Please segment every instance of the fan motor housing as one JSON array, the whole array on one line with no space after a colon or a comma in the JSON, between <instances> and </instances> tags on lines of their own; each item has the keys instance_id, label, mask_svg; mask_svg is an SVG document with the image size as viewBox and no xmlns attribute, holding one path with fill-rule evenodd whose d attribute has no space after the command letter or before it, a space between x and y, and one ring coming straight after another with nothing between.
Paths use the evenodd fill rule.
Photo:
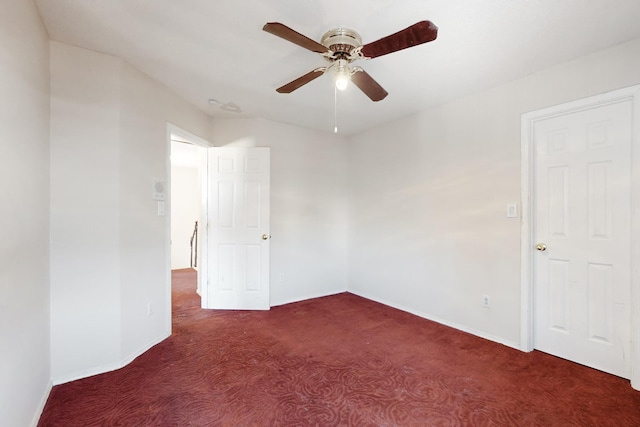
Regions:
<instances>
[{"instance_id":1,"label":"fan motor housing","mask_svg":"<svg viewBox=\"0 0 640 427\"><path fill-rule=\"evenodd\" d=\"M356 31L348 28L336 28L328 31L323 35L321 41L322 45L326 47L334 53L336 58L341 58L348 57L353 50L362 45L361 37Z\"/></svg>"}]
</instances>

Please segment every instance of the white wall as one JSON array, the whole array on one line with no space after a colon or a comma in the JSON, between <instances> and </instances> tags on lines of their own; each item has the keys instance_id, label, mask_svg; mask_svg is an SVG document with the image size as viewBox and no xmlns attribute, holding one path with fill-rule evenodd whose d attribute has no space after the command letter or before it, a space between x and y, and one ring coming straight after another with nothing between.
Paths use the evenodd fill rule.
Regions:
<instances>
[{"instance_id":1,"label":"white wall","mask_svg":"<svg viewBox=\"0 0 640 427\"><path fill-rule=\"evenodd\" d=\"M158 217L157 204L151 197L152 178L160 178L169 183L170 166L169 162L170 146L168 141L167 122L206 140L211 140L213 121L199 110L144 74L121 61L121 82L122 92L120 118L120 270L122 321L122 358L126 363L171 333L170 234L170 216ZM148 303L153 305L153 315L147 316Z\"/></svg>"},{"instance_id":2,"label":"white wall","mask_svg":"<svg viewBox=\"0 0 640 427\"><path fill-rule=\"evenodd\" d=\"M350 291L512 346L518 347L520 328L520 220L506 218L506 204L520 201L520 117L522 113L640 83L640 39L639 39L490 90L458 100L354 137L349 145L349 262L349 287ZM481 307L483 293L491 297L491 309Z\"/></svg>"},{"instance_id":3,"label":"white wall","mask_svg":"<svg viewBox=\"0 0 640 427\"><path fill-rule=\"evenodd\" d=\"M51 291L52 377L55 384L120 367L170 333L169 216L157 216L157 202L152 200L151 187L154 178L168 180L168 158L167 121L207 138L211 131L211 120L163 87L117 58L59 43L51 42ZM152 314L147 314L151 304Z\"/></svg>"},{"instance_id":4,"label":"white wall","mask_svg":"<svg viewBox=\"0 0 640 427\"><path fill-rule=\"evenodd\" d=\"M0 95L0 194L2 198L0 210L0 426L27 426L36 424L50 389L49 346L49 67L48 38L33 1L12 1L0 0Z\"/></svg>"},{"instance_id":5,"label":"white wall","mask_svg":"<svg viewBox=\"0 0 640 427\"><path fill-rule=\"evenodd\" d=\"M294 301L342 292L347 289L347 176L346 153L347 139L341 136L307 130L292 126L259 119L222 119L214 121L214 146L266 146L271 147L271 292L271 305L279 305Z\"/></svg>"},{"instance_id":6,"label":"white wall","mask_svg":"<svg viewBox=\"0 0 640 427\"><path fill-rule=\"evenodd\" d=\"M179 269L190 268L191 264L191 247L190 243L194 228L195 222L199 220L201 209L201 188L200 177L198 168L188 167L172 166L171 171L171 269ZM193 255L195 262L195 251Z\"/></svg>"},{"instance_id":7,"label":"white wall","mask_svg":"<svg viewBox=\"0 0 640 427\"><path fill-rule=\"evenodd\" d=\"M95 366L108 366L120 358L120 312L118 216L119 190L119 146L118 142L119 100L119 62L110 57L93 52L82 52L82 67L78 67L79 49L52 42L51 47L51 288L52 375L56 384L69 376L77 377L92 374Z\"/></svg>"}]
</instances>

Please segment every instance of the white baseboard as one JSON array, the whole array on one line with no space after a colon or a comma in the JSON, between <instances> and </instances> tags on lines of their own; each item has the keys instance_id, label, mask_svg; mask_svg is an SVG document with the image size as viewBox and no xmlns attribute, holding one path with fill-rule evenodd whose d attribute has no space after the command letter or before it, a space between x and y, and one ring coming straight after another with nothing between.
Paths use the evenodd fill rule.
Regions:
<instances>
[{"instance_id":1,"label":"white baseboard","mask_svg":"<svg viewBox=\"0 0 640 427\"><path fill-rule=\"evenodd\" d=\"M160 337L156 338L146 345L117 362L103 365L79 371L69 375L56 377L52 377L52 384L55 385L63 384L69 382L117 370L122 368L132 362L136 358L147 351L152 347L163 341L171 335L171 333L163 333Z\"/></svg>"},{"instance_id":2,"label":"white baseboard","mask_svg":"<svg viewBox=\"0 0 640 427\"><path fill-rule=\"evenodd\" d=\"M50 380L37 407L31 422L30 425L32 427L37 427L39 421L41 417L47 401L53 387L53 384Z\"/></svg>"},{"instance_id":3,"label":"white baseboard","mask_svg":"<svg viewBox=\"0 0 640 427\"><path fill-rule=\"evenodd\" d=\"M120 368L126 366L138 357L153 347L166 339L171 336L171 333L163 333L162 335L151 341L146 345L135 351L121 361L121 365Z\"/></svg>"},{"instance_id":4,"label":"white baseboard","mask_svg":"<svg viewBox=\"0 0 640 427\"><path fill-rule=\"evenodd\" d=\"M329 293L310 294L300 297L294 298L294 299L278 301L271 304L271 307L275 307L292 303L299 302L311 299L324 297L338 294L347 292L349 291L343 290L336 290Z\"/></svg>"},{"instance_id":5,"label":"white baseboard","mask_svg":"<svg viewBox=\"0 0 640 427\"><path fill-rule=\"evenodd\" d=\"M382 304L420 317L455 329L490 341L494 342L522 351L518 342L508 340L471 328L434 316L428 314L420 311L403 306L399 304L395 303L360 292L348 291L349 292L369 300L377 302Z\"/></svg>"}]
</instances>

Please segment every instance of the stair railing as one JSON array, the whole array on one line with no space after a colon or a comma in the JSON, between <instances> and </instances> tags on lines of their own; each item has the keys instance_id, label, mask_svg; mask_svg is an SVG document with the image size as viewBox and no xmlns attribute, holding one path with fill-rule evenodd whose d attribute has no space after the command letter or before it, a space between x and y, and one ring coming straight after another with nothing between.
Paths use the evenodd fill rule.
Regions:
<instances>
[{"instance_id":1,"label":"stair railing","mask_svg":"<svg viewBox=\"0 0 640 427\"><path fill-rule=\"evenodd\" d=\"M198 221L195 221L195 224L193 232L190 241L190 247L191 251L190 258L190 267L192 268L197 267L197 239L198 225Z\"/></svg>"}]
</instances>

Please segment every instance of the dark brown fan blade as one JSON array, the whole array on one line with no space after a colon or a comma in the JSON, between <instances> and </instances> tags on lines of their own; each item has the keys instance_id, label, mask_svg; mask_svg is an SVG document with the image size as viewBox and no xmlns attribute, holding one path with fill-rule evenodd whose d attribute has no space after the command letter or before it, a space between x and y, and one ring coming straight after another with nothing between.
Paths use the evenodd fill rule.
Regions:
<instances>
[{"instance_id":1,"label":"dark brown fan blade","mask_svg":"<svg viewBox=\"0 0 640 427\"><path fill-rule=\"evenodd\" d=\"M437 36L438 30L436 25L429 21L421 21L401 31L367 44L362 47L361 52L366 58L374 58L435 40Z\"/></svg>"},{"instance_id":2,"label":"dark brown fan blade","mask_svg":"<svg viewBox=\"0 0 640 427\"><path fill-rule=\"evenodd\" d=\"M312 71L282 86L275 90L279 93L290 93L324 74L327 69L321 68Z\"/></svg>"},{"instance_id":3,"label":"dark brown fan blade","mask_svg":"<svg viewBox=\"0 0 640 427\"><path fill-rule=\"evenodd\" d=\"M272 22L264 25L263 30L314 52L320 53L324 53L328 51L326 47L319 43L311 39L280 23Z\"/></svg>"},{"instance_id":4,"label":"dark brown fan blade","mask_svg":"<svg viewBox=\"0 0 640 427\"><path fill-rule=\"evenodd\" d=\"M379 101L385 98L389 93L377 83L369 74L362 70L354 73L351 77L351 81L369 97L373 101Z\"/></svg>"}]
</instances>

